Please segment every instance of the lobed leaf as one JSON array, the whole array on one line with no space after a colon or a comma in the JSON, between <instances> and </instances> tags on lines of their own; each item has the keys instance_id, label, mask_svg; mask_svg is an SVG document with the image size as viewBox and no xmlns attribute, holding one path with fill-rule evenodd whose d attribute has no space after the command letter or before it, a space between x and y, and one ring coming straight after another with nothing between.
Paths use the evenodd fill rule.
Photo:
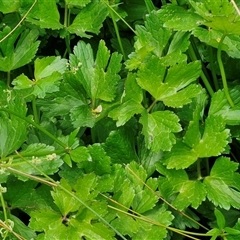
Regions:
<instances>
[{"instance_id":1,"label":"lobed leaf","mask_svg":"<svg viewBox=\"0 0 240 240\"><path fill-rule=\"evenodd\" d=\"M173 133L180 132L182 129L179 123L178 124L179 119L178 118L173 112L169 111L160 111L154 112L150 114L145 111L142 115L140 119L140 122L143 126L143 134L145 138L146 147L149 149L151 148L152 151L157 152L161 150L166 151L170 151L172 147L176 142L176 139Z\"/></svg>"}]
</instances>

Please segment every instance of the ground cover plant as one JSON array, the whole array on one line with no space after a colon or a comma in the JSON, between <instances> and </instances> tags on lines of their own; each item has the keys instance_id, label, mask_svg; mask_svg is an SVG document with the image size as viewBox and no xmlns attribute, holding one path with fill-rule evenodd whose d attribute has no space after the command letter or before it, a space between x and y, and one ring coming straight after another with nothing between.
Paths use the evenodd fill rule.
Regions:
<instances>
[{"instance_id":1,"label":"ground cover plant","mask_svg":"<svg viewBox=\"0 0 240 240\"><path fill-rule=\"evenodd\" d=\"M0 208L0 239L64 239L147 239L221 239L236 240L240 238L240 176L239 172L240 144L240 88L239 83L240 61L240 1L180 0L164 1L134 0L1 0L0 7Z\"/></svg>"}]
</instances>

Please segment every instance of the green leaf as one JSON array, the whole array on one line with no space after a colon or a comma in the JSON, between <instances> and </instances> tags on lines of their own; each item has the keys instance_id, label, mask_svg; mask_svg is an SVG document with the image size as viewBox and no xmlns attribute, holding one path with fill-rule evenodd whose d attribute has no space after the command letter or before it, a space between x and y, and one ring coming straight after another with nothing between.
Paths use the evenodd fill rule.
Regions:
<instances>
[{"instance_id":1,"label":"green leaf","mask_svg":"<svg viewBox=\"0 0 240 240\"><path fill-rule=\"evenodd\" d=\"M88 146L88 150L91 155L91 163L87 165L86 172L94 172L98 175L101 175L112 172L111 171L111 161L110 157L107 156L106 153L103 148L100 144L94 144L90 146Z\"/></svg>"},{"instance_id":2,"label":"green leaf","mask_svg":"<svg viewBox=\"0 0 240 240\"><path fill-rule=\"evenodd\" d=\"M105 151L106 151L107 155L111 157L111 161L115 163L128 163L133 160L138 158L137 157L134 145L133 131L128 131L128 129L124 130L125 129L118 129L120 130L113 131L111 132L103 146Z\"/></svg>"},{"instance_id":3,"label":"green leaf","mask_svg":"<svg viewBox=\"0 0 240 240\"><path fill-rule=\"evenodd\" d=\"M217 116L221 116L225 119L227 124L230 125L238 125L240 122L239 116L240 112L240 100L239 96L240 92L239 89L230 89L230 95L234 102L234 107L231 107L228 102L226 98L225 94L223 90L220 90L213 95L209 111L209 115Z\"/></svg>"},{"instance_id":4,"label":"green leaf","mask_svg":"<svg viewBox=\"0 0 240 240\"><path fill-rule=\"evenodd\" d=\"M198 38L199 38L200 41L205 43L215 48L218 48L220 39L221 39L223 35L224 34L220 32L213 29L212 28L210 32L209 30L204 28L198 27L193 31L193 35ZM240 50L239 51L240 47L239 41L240 37L237 35L227 35L224 39L223 43L222 44L222 50L226 52L230 57L235 58L239 58Z\"/></svg>"},{"instance_id":5,"label":"green leaf","mask_svg":"<svg viewBox=\"0 0 240 240\"><path fill-rule=\"evenodd\" d=\"M80 82L83 86L88 95L92 99L100 99L106 101L112 101L115 96L117 88L117 84L120 79L119 75L117 73L120 71L121 65L120 63L122 56L114 52L111 57L109 51L105 45L104 41L101 40L99 44L96 59L94 63L94 61L92 49L90 45L86 44L82 41L78 42L77 46L74 47L74 54L76 55L71 55L70 63L72 68L73 67L71 63L79 61L76 73L78 77Z\"/></svg>"},{"instance_id":6,"label":"green leaf","mask_svg":"<svg viewBox=\"0 0 240 240\"><path fill-rule=\"evenodd\" d=\"M0 12L5 13L3 14L14 12L19 9L20 5L20 2L22 1L18 0L2 0L0 8Z\"/></svg>"},{"instance_id":7,"label":"green leaf","mask_svg":"<svg viewBox=\"0 0 240 240\"><path fill-rule=\"evenodd\" d=\"M99 114L94 113L91 108L87 105L80 105L70 110L70 115L72 122L73 126L76 128L85 126L88 127L92 128L94 125L97 119L98 116L99 118Z\"/></svg>"},{"instance_id":8,"label":"green leaf","mask_svg":"<svg viewBox=\"0 0 240 240\"><path fill-rule=\"evenodd\" d=\"M51 194L54 200L55 205L56 204L62 215L66 217L70 212L76 212L79 208L80 204L81 203L71 196L66 192L59 188L56 188L55 190L51 192ZM66 180L62 179L60 184L66 188L67 189L71 191L71 187L67 182Z\"/></svg>"},{"instance_id":9,"label":"green leaf","mask_svg":"<svg viewBox=\"0 0 240 240\"><path fill-rule=\"evenodd\" d=\"M211 170L210 176L209 176L204 179L204 183L206 187L207 191L207 196L209 200L213 202L215 206L219 206L224 209L229 210L231 206L238 208L240 207L240 201L239 203L240 193L240 189L239 187L240 175L234 172L239 168L237 163L230 161L230 159L225 157L219 157L216 161Z\"/></svg>"},{"instance_id":10,"label":"green leaf","mask_svg":"<svg viewBox=\"0 0 240 240\"><path fill-rule=\"evenodd\" d=\"M15 216L11 214L10 213L10 217L9 218L14 222L14 226L13 231L14 231L19 234L22 238L29 239L36 238L36 232L32 229L30 227L26 226L24 222L23 222L18 218ZM3 219L2 217L1 219Z\"/></svg>"},{"instance_id":11,"label":"green leaf","mask_svg":"<svg viewBox=\"0 0 240 240\"><path fill-rule=\"evenodd\" d=\"M11 38L8 38L0 44L0 48L1 52L0 57L0 71L9 72L12 70L16 69L25 65L29 63L34 57L37 51L40 41L36 41L36 40L38 36L38 30L34 29L30 30L26 30L22 31L24 30L20 28L19 29L12 34L11 33ZM7 27L5 28L4 28L3 32L0 32L0 39L1 39L11 30Z\"/></svg>"},{"instance_id":12,"label":"green leaf","mask_svg":"<svg viewBox=\"0 0 240 240\"><path fill-rule=\"evenodd\" d=\"M109 116L115 120L117 120L116 124L118 127L124 125L133 115L141 113L143 111L143 107L141 104L143 97L142 90L136 82L135 75L136 74L133 74L129 73L125 83L125 90L123 94L123 98L122 101L119 106L118 106L109 112Z\"/></svg>"},{"instance_id":13,"label":"green leaf","mask_svg":"<svg viewBox=\"0 0 240 240\"><path fill-rule=\"evenodd\" d=\"M194 152L196 152L198 156L202 158L212 156L217 156L221 154L224 150L228 143L229 134L230 132L229 130L225 128L225 121L220 117L216 116L214 117L210 116L206 119L204 132L202 138L196 146L194 146Z\"/></svg>"},{"instance_id":14,"label":"green leaf","mask_svg":"<svg viewBox=\"0 0 240 240\"><path fill-rule=\"evenodd\" d=\"M176 139L174 134L175 132L179 132L182 130L181 126L178 122L179 120L178 118L173 112L169 111L158 111L151 114L150 114L145 111L142 115L140 119L140 122L143 126L143 135L145 136L145 140L146 146L148 149L152 148L152 151L157 152L161 150L168 151L170 151L172 147L176 142Z\"/></svg>"},{"instance_id":15,"label":"green leaf","mask_svg":"<svg viewBox=\"0 0 240 240\"><path fill-rule=\"evenodd\" d=\"M24 75L23 74L14 79L13 83L15 89L18 89L33 88L33 94L38 97L43 98L45 97L46 93L52 93L58 91L60 82L59 82L62 78L62 74L66 69L67 65L67 61L66 59L62 59L59 57L48 57L40 59L36 59L34 65L35 65L35 69L34 74L35 79L31 81L30 79L29 79Z\"/></svg>"},{"instance_id":16,"label":"green leaf","mask_svg":"<svg viewBox=\"0 0 240 240\"><path fill-rule=\"evenodd\" d=\"M27 112L26 104L22 97L17 94L12 90L0 89L0 105L1 103L0 111L0 154L1 158L5 157L16 150L18 150L22 144L26 141L28 131L27 126L28 128L28 123L24 120L20 118L6 112L1 111L2 108L6 108L11 111L18 113L19 116L25 117Z\"/></svg>"},{"instance_id":17,"label":"green leaf","mask_svg":"<svg viewBox=\"0 0 240 240\"><path fill-rule=\"evenodd\" d=\"M62 222L62 218L61 214L52 210L48 209L44 209L34 212L31 213L31 217L29 226L33 229L40 232L45 231L51 230L53 234L57 233L62 231L61 226Z\"/></svg>"},{"instance_id":18,"label":"green leaf","mask_svg":"<svg viewBox=\"0 0 240 240\"><path fill-rule=\"evenodd\" d=\"M55 148L54 147L39 143L34 143L36 144L32 144L28 145L26 149L20 152L20 153L24 158L24 160L20 158L14 160L14 162L17 166L17 170L21 171L25 173L37 175L42 175L36 169L29 164L30 163L43 172L48 175L52 174L58 171L59 168L63 163L59 156L54 153ZM18 178L26 181L26 177L19 175Z\"/></svg>"},{"instance_id":19,"label":"green leaf","mask_svg":"<svg viewBox=\"0 0 240 240\"><path fill-rule=\"evenodd\" d=\"M70 33L76 34L81 37L85 37L89 38L92 36L86 33L87 32L98 34L103 22L107 16L108 14L108 10L106 5L102 2L96 1L94 1L92 2L82 9L81 9L79 13L73 21L73 23L67 28Z\"/></svg>"},{"instance_id":20,"label":"green leaf","mask_svg":"<svg viewBox=\"0 0 240 240\"><path fill-rule=\"evenodd\" d=\"M160 10L159 11L159 17L161 17L164 22L164 27L171 28L175 30L182 31L190 31L192 30L199 25L201 25L204 21L202 17L195 13L194 13L190 10L186 10L185 8L178 6L174 4L169 4L165 6ZM184 24L182 24L182 21L184 21Z\"/></svg>"},{"instance_id":21,"label":"green leaf","mask_svg":"<svg viewBox=\"0 0 240 240\"><path fill-rule=\"evenodd\" d=\"M195 97L196 95L200 93L200 87L196 85L187 86L194 81L200 76L201 66L199 62L195 62L187 64L183 62L170 67L168 71L166 67L163 63L164 58L160 59L153 55L147 62L142 64L138 72L138 77L137 81L140 86L144 89L148 91L155 99L163 101L167 105L173 107L182 107L182 105L191 102L191 98ZM188 86L188 88L184 87Z\"/></svg>"},{"instance_id":22,"label":"green leaf","mask_svg":"<svg viewBox=\"0 0 240 240\"><path fill-rule=\"evenodd\" d=\"M26 20L41 27L42 28L59 29L63 27L63 26L60 22L60 15L57 8L56 1L52 1L48 2L44 1L37 1L33 8L27 16ZM29 7L29 5L25 3L28 6L21 6L25 9L28 10L31 5Z\"/></svg>"},{"instance_id":23,"label":"green leaf","mask_svg":"<svg viewBox=\"0 0 240 240\"><path fill-rule=\"evenodd\" d=\"M214 156L219 156L225 149L227 147L229 136L230 131L225 128L225 122L222 117L218 116L210 116L206 119L205 124L205 128L202 137L199 127L199 112L197 110L195 120L190 122L189 127L185 135L184 140L185 143L178 141L173 147L171 151L165 155L163 159L164 163L169 168L175 168L177 169L186 168L193 164L198 158L202 158ZM178 160L181 159L181 161Z\"/></svg>"},{"instance_id":24,"label":"green leaf","mask_svg":"<svg viewBox=\"0 0 240 240\"><path fill-rule=\"evenodd\" d=\"M169 46L167 55L174 52L180 52L178 51L185 52L188 48L190 43L189 39L190 35L188 32L180 31L179 31L174 34L172 41L171 41Z\"/></svg>"},{"instance_id":25,"label":"green leaf","mask_svg":"<svg viewBox=\"0 0 240 240\"><path fill-rule=\"evenodd\" d=\"M176 195L173 199L172 203L177 209L182 210L186 208L190 205L194 208L197 209L200 205L205 199L207 193L205 185L201 181L195 180L189 180L187 173L183 170L169 170L162 166L163 165L156 163L157 169L165 178L160 178L159 185L160 190L166 200L171 199L176 193Z\"/></svg>"},{"instance_id":26,"label":"green leaf","mask_svg":"<svg viewBox=\"0 0 240 240\"><path fill-rule=\"evenodd\" d=\"M152 49L153 53L160 57L163 55L163 52L166 46L167 45L172 33L172 31L167 28L163 27L163 22L158 12L154 11L153 11L146 17L145 27L141 26L137 26L136 29L138 38L138 42L140 46L138 46L138 48L146 46L150 49Z\"/></svg>"},{"instance_id":27,"label":"green leaf","mask_svg":"<svg viewBox=\"0 0 240 240\"><path fill-rule=\"evenodd\" d=\"M88 161L92 161L91 156L88 149L84 146L81 146L75 149L70 151L70 154L71 158L73 161L79 163L77 162Z\"/></svg>"},{"instance_id":28,"label":"green leaf","mask_svg":"<svg viewBox=\"0 0 240 240\"><path fill-rule=\"evenodd\" d=\"M195 10L197 14L201 15L206 21L203 23L207 26L215 30L220 31L225 34L234 34L239 35L240 33L239 29L240 25L239 17L236 16L236 11L233 5L233 4L226 0L220 1L215 1L213 2L205 0L198 1L194 1L190 0L189 2Z\"/></svg>"},{"instance_id":29,"label":"green leaf","mask_svg":"<svg viewBox=\"0 0 240 240\"><path fill-rule=\"evenodd\" d=\"M85 7L89 2L90 4L91 0L79 0L81 1L77 0L66 0L66 2L65 0L66 4L71 6L74 5L72 6Z\"/></svg>"},{"instance_id":30,"label":"green leaf","mask_svg":"<svg viewBox=\"0 0 240 240\"><path fill-rule=\"evenodd\" d=\"M215 207L214 214L215 215L217 222L217 226L218 224L219 229L223 229L224 228L226 223L225 218L221 211L216 208Z\"/></svg>"}]
</instances>

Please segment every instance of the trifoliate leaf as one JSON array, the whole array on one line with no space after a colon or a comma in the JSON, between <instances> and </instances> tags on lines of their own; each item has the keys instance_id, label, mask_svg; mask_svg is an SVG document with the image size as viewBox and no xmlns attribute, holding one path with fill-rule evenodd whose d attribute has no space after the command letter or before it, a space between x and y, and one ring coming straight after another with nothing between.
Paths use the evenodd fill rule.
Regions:
<instances>
[{"instance_id":1,"label":"trifoliate leaf","mask_svg":"<svg viewBox=\"0 0 240 240\"><path fill-rule=\"evenodd\" d=\"M230 90L230 95L234 103L234 107L231 107L227 99L223 90L220 90L213 95L209 111L209 115L218 116L222 116L225 120L226 118L226 123L229 125L238 125L240 122L240 117L239 119L240 113L240 93L239 89L234 88Z\"/></svg>"},{"instance_id":2,"label":"trifoliate leaf","mask_svg":"<svg viewBox=\"0 0 240 240\"><path fill-rule=\"evenodd\" d=\"M25 120L20 118L22 117L25 118L27 111L26 104L24 100L21 96L17 95L17 93L11 90L4 89L0 89L0 130L1 128L0 135L0 156L1 158L5 157L9 154L19 149L22 144L26 141L28 130L27 128L29 124ZM7 110L14 112L12 113L17 113L20 117L18 117L10 113L4 112L4 107Z\"/></svg>"},{"instance_id":3,"label":"trifoliate leaf","mask_svg":"<svg viewBox=\"0 0 240 240\"><path fill-rule=\"evenodd\" d=\"M182 130L181 126L178 122L179 120L177 116L172 112L168 111L158 111L151 114L146 113L148 112L143 112L142 116L141 117L140 122L143 126L143 134L145 138L146 147L150 149L150 148L155 152L162 150L166 151L170 151L172 147L176 142L176 137L175 139L174 133L179 132Z\"/></svg>"},{"instance_id":4,"label":"trifoliate leaf","mask_svg":"<svg viewBox=\"0 0 240 240\"><path fill-rule=\"evenodd\" d=\"M229 210L231 206L238 208L240 207L240 201L239 203L240 194L240 190L239 185L240 177L239 173L234 173L238 168L238 164L225 157L219 157L216 161L211 170L210 175L204 179L204 183L206 187L208 199L213 202L215 206L219 206L227 210Z\"/></svg>"},{"instance_id":5,"label":"trifoliate leaf","mask_svg":"<svg viewBox=\"0 0 240 240\"><path fill-rule=\"evenodd\" d=\"M195 85L190 85L187 89L183 89L198 78L200 75L201 70L201 66L199 62L195 62L187 64L185 62L177 64L171 67L167 70L166 66L163 64L164 58L160 59L153 55L147 62L142 64L138 72L138 76L137 81L140 86L144 89L148 91L155 99L163 101L167 105L173 107L182 107L182 105L191 102L191 98L195 97L196 95L200 93L200 87Z\"/></svg>"},{"instance_id":6,"label":"trifoliate leaf","mask_svg":"<svg viewBox=\"0 0 240 240\"><path fill-rule=\"evenodd\" d=\"M27 64L32 60L35 55L39 45L40 41L36 41L37 38L39 33L36 29L30 30L25 30L23 31L20 27L19 29L18 29L11 34L11 37L9 37L1 43L0 44L0 48L1 52L0 57L0 71L9 72L12 70L16 69L23 66ZM0 39L1 39L11 30L7 27L5 28L4 28L3 32L0 32Z\"/></svg>"},{"instance_id":7,"label":"trifoliate leaf","mask_svg":"<svg viewBox=\"0 0 240 240\"><path fill-rule=\"evenodd\" d=\"M86 33L93 33L98 34L103 22L107 16L108 15L108 11L107 6L103 2L95 1L93 2L92 2L82 9L81 9L79 13L73 21L73 23L67 28L70 33L76 34L81 37L85 37L89 38L92 36Z\"/></svg>"},{"instance_id":8,"label":"trifoliate leaf","mask_svg":"<svg viewBox=\"0 0 240 240\"><path fill-rule=\"evenodd\" d=\"M71 63L75 62L79 62L76 72L76 76L78 77L80 82L83 86L88 95L92 99L100 99L106 101L112 101L115 96L117 88L117 84L120 79L119 75L117 74L120 70L121 66L120 62L122 57L118 53L113 53L111 57L109 51L105 45L104 41L100 41L95 62L94 61L92 49L90 45L80 41L74 48L74 54L76 55L71 55L70 63L72 68L74 67Z\"/></svg>"},{"instance_id":9,"label":"trifoliate leaf","mask_svg":"<svg viewBox=\"0 0 240 240\"><path fill-rule=\"evenodd\" d=\"M164 178L160 178L159 185L160 192L161 192L166 199L171 199L172 196L176 194L176 196L172 202L174 206L180 210L184 209L190 205L194 208L198 208L201 203L205 200L207 192L204 184L198 180L189 180L187 173L183 170L169 170L165 169L160 163L158 164L157 165L157 169L161 174L165 176Z\"/></svg>"},{"instance_id":10,"label":"trifoliate leaf","mask_svg":"<svg viewBox=\"0 0 240 240\"><path fill-rule=\"evenodd\" d=\"M31 21L30 22L39 26L42 28L59 29L63 27L63 26L60 22L60 14L59 14L57 6L56 1L37 1L33 8L27 16L27 21ZM29 6L30 7L27 3L28 6L22 6L23 9L29 10Z\"/></svg>"}]
</instances>

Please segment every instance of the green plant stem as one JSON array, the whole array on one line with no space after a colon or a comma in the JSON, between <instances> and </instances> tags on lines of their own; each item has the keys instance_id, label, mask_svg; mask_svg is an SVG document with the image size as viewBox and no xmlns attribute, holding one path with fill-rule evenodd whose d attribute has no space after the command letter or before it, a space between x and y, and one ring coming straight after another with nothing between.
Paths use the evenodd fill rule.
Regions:
<instances>
[{"instance_id":1,"label":"green plant stem","mask_svg":"<svg viewBox=\"0 0 240 240\"><path fill-rule=\"evenodd\" d=\"M103 0L101 1L104 2L107 6L107 7L111 9L113 13L117 15L124 23L136 36L136 33L134 29L122 18L120 14L119 14L109 5L107 1Z\"/></svg>"},{"instance_id":2,"label":"green plant stem","mask_svg":"<svg viewBox=\"0 0 240 240\"><path fill-rule=\"evenodd\" d=\"M22 116L15 112L8 109L1 108L0 111L3 111L13 115L27 122L35 127L46 135L52 139L66 150L69 151L68 146L53 135L45 129L40 125L38 124L26 117Z\"/></svg>"},{"instance_id":3,"label":"green plant stem","mask_svg":"<svg viewBox=\"0 0 240 240\"><path fill-rule=\"evenodd\" d=\"M197 162L197 170L198 180L202 179L201 170L201 159L198 159Z\"/></svg>"},{"instance_id":4,"label":"green plant stem","mask_svg":"<svg viewBox=\"0 0 240 240\"><path fill-rule=\"evenodd\" d=\"M111 8L109 8L109 10L113 23L114 27L118 42L120 48L123 55L123 59L126 61L127 57L126 59L126 55L123 47L121 38L119 32L118 26L116 22L115 17Z\"/></svg>"},{"instance_id":5,"label":"green plant stem","mask_svg":"<svg viewBox=\"0 0 240 240\"><path fill-rule=\"evenodd\" d=\"M213 49L212 47L208 47L210 48L209 52L210 60L210 64L212 76L214 84L215 89L216 91L219 90L219 84L217 78L214 64L213 59Z\"/></svg>"},{"instance_id":6,"label":"green plant stem","mask_svg":"<svg viewBox=\"0 0 240 240\"><path fill-rule=\"evenodd\" d=\"M9 70L7 73L7 85L10 89L11 79L11 75Z\"/></svg>"},{"instance_id":7,"label":"green plant stem","mask_svg":"<svg viewBox=\"0 0 240 240\"><path fill-rule=\"evenodd\" d=\"M156 104L158 100L155 99L149 107L148 106L147 112L149 113L155 105Z\"/></svg>"},{"instance_id":8,"label":"green plant stem","mask_svg":"<svg viewBox=\"0 0 240 240\"><path fill-rule=\"evenodd\" d=\"M2 192L0 194L1 203L4 215L5 222L6 220L7 222L8 216L7 218L7 213L5 203Z\"/></svg>"},{"instance_id":9,"label":"green plant stem","mask_svg":"<svg viewBox=\"0 0 240 240\"><path fill-rule=\"evenodd\" d=\"M217 53L217 59L221 75L224 89L225 95L231 107L235 106L234 105L234 104L229 93L227 83L226 76L223 63L222 60L221 54L223 42L226 36L227 35L223 35L219 43Z\"/></svg>"},{"instance_id":10,"label":"green plant stem","mask_svg":"<svg viewBox=\"0 0 240 240\"><path fill-rule=\"evenodd\" d=\"M201 75L200 76L207 90L211 97L213 96L214 92L206 76L203 71L201 71ZM191 44L190 45L188 51L190 57L192 61L194 61L198 60L195 53L193 48Z\"/></svg>"},{"instance_id":11,"label":"green plant stem","mask_svg":"<svg viewBox=\"0 0 240 240\"><path fill-rule=\"evenodd\" d=\"M123 235L112 226L102 217L94 210L90 207L84 202L80 199L74 194L70 191L68 190L60 184L59 184L56 182L42 171L37 167L30 162L25 159L19 154L19 158L20 157L33 168L47 179L52 183L56 185L59 188L70 195L72 197L82 204L82 205L90 211L95 215L105 224L110 228L123 239L126 240L127 240Z\"/></svg>"},{"instance_id":12,"label":"green plant stem","mask_svg":"<svg viewBox=\"0 0 240 240\"><path fill-rule=\"evenodd\" d=\"M64 16L64 27L67 28L69 24L70 14L70 9L68 9L68 5L66 4L65 3ZM68 52L69 55L71 53L70 42L70 37L69 32L68 32L65 38L66 48L66 50L63 57L65 58Z\"/></svg>"}]
</instances>

